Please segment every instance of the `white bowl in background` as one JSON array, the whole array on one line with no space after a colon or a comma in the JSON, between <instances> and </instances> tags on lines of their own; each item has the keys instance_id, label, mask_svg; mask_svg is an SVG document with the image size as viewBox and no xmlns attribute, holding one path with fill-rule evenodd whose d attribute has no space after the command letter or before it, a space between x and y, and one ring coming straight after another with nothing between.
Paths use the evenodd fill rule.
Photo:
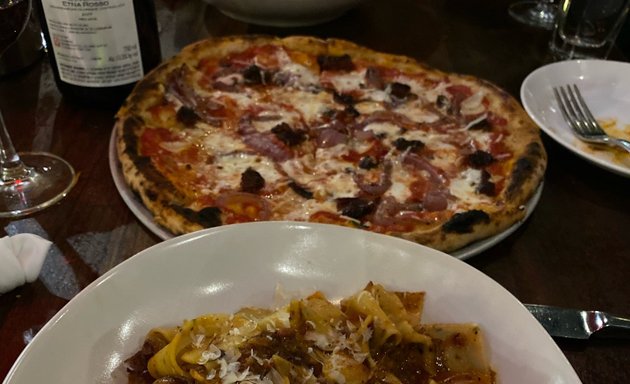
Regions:
<instances>
[{"instance_id":1,"label":"white bowl in background","mask_svg":"<svg viewBox=\"0 0 630 384\"><path fill-rule=\"evenodd\" d=\"M284 27L304 26L317 24L332 20L358 4L363 0L204 0L219 9L223 13L235 19L249 23L271 26Z\"/></svg>"}]
</instances>

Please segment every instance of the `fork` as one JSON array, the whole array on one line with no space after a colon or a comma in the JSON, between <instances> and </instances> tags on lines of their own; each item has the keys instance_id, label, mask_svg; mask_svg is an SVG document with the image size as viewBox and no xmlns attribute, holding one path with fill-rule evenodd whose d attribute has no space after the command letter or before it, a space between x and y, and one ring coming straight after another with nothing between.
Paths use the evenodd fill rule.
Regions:
<instances>
[{"instance_id":1,"label":"fork","mask_svg":"<svg viewBox=\"0 0 630 384\"><path fill-rule=\"evenodd\" d=\"M623 149L630 153L630 141L610 136L604 132L595 119L584 100L577 86L573 84L564 86L554 87L553 90L563 116L565 120L573 130L576 135L583 141L600 144L605 144L618 147Z\"/></svg>"}]
</instances>

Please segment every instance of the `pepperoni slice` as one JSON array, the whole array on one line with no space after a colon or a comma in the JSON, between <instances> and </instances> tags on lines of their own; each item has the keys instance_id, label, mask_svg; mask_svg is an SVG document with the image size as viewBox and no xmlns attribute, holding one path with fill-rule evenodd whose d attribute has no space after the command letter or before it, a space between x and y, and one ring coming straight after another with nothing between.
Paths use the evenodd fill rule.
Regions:
<instances>
[{"instance_id":1,"label":"pepperoni slice","mask_svg":"<svg viewBox=\"0 0 630 384\"><path fill-rule=\"evenodd\" d=\"M270 44L264 44L266 45L255 46L238 53L233 54L221 61L222 66L228 66L242 68L248 67L256 62L260 66L266 68L276 68L280 66L278 59L277 52L281 50L282 48L278 46Z\"/></svg>"},{"instance_id":2,"label":"pepperoni slice","mask_svg":"<svg viewBox=\"0 0 630 384\"><path fill-rule=\"evenodd\" d=\"M460 85L454 84L456 85L451 85L446 88L446 91L453 96L456 100L461 101L473 95L473 92L470 87L469 87L465 85Z\"/></svg>"}]
</instances>

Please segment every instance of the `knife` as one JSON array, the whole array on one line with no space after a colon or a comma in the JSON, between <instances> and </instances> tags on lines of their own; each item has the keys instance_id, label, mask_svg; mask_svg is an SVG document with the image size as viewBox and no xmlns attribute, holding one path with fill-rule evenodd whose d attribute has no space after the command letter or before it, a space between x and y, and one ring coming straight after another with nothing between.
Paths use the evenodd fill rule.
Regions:
<instances>
[{"instance_id":1,"label":"knife","mask_svg":"<svg viewBox=\"0 0 630 384\"><path fill-rule=\"evenodd\" d=\"M543 326L551 336L557 337L577 339L588 339L591 335L595 334L599 336L630 338L630 319L615 316L605 312L597 311L578 310L544 305L524 304L529 311Z\"/></svg>"}]
</instances>

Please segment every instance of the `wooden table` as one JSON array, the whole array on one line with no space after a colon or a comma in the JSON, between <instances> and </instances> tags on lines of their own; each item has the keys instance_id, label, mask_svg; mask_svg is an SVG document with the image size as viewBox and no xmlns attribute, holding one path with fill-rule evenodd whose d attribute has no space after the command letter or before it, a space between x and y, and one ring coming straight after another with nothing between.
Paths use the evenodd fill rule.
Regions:
<instances>
[{"instance_id":1,"label":"wooden table","mask_svg":"<svg viewBox=\"0 0 630 384\"><path fill-rule=\"evenodd\" d=\"M63 100L55 87L48 62L43 60L28 68L0 80L0 104L15 145L20 150L42 150L54 152L69 161L80 174L79 182L64 200L43 212L18 220L0 220L1 235L28 232L39 234L55 242L38 280L0 296L0 377L4 377L28 341L68 300L100 275L136 253L161 241L136 219L120 197L112 181L108 164L108 146L115 111L74 105ZM520 229L496 246L467 261L497 281L523 302L605 310L630 317L630 179L618 176L591 165L543 135L549 161L542 197L532 216ZM198 0L157 0L164 57L168 57L186 44L204 36L241 33L300 34L345 38L378 50L411 56L443 70L472 74L492 81L518 97L520 84L527 74L550 60L547 53L548 32L523 26L511 21L507 15L508 2L496 0L406 0L368 1L335 21L315 27L287 29L253 26L230 19ZM584 383L630 383L630 341L596 339L582 342L557 341Z\"/></svg>"}]
</instances>

